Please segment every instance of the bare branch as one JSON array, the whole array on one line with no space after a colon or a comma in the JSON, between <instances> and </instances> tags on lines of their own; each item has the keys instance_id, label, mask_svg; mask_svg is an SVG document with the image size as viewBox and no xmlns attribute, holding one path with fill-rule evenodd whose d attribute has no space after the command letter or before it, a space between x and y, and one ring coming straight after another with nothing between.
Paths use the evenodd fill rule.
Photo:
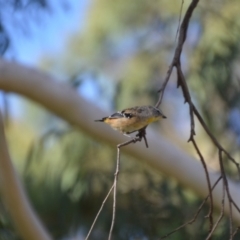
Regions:
<instances>
[{"instance_id":1,"label":"bare branch","mask_svg":"<svg viewBox=\"0 0 240 240\"><path fill-rule=\"evenodd\" d=\"M116 209L116 205L117 197L116 199L117 189L117 184L119 171L120 163L120 150L121 144L117 146L117 159L115 175L114 180L113 186L114 186L113 203L113 210L112 217L111 228L110 228L108 240L111 240L113 228L115 223Z\"/></svg>"},{"instance_id":2,"label":"bare branch","mask_svg":"<svg viewBox=\"0 0 240 240\"><path fill-rule=\"evenodd\" d=\"M193 144L196 151L199 156L203 166L207 180L208 190L209 190L210 204L209 214L208 215L210 224L209 233L207 239L210 239L212 235L219 223L223 217L224 209L224 205L225 191L226 191L229 204L229 213L230 235L230 240L232 240L234 234L235 235L237 230L233 231L233 219L232 204L239 212L239 208L233 200L231 194L229 190L227 177L224 169L222 155L223 151L230 160L234 163L238 171L239 176L240 178L240 169L239 164L235 160L220 144L215 137L211 132L204 121L193 103L191 97L184 75L181 68L181 63L180 58L182 51L183 45L185 41L187 35L187 31L190 19L193 11L198 4L198 0L192 0L184 17L181 25L178 40L178 42L172 62L167 72L166 77L160 90L159 98L156 106L157 108L161 104L165 89L170 78L173 68L176 67L177 73L177 87L181 87L183 94L184 100L188 103L189 107L190 123L190 137L189 139ZM213 227L213 197L211 189L211 184L209 175L205 161L194 139L195 131L194 115L196 116L203 128L206 132L214 144L218 148L219 154L219 161L221 169L221 173L223 180L223 195L222 202L221 213ZM174 232L178 230L179 228L172 231ZM185 227L185 224L181 225Z\"/></svg>"},{"instance_id":3,"label":"bare branch","mask_svg":"<svg viewBox=\"0 0 240 240\"><path fill-rule=\"evenodd\" d=\"M234 237L237 233L239 231L240 227L238 226L233 233L232 237Z\"/></svg>"},{"instance_id":4,"label":"bare branch","mask_svg":"<svg viewBox=\"0 0 240 240\"><path fill-rule=\"evenodd\" d=\"M233 230L233 225L232 208L232 200L228 185L228 183L225 172L223 164L222 154L222 150L219 150L219 160L221 172L223 179L229 203L229 220L230 236L230 240L232 240Z\"/></svg>"},{"instance_id":5,"label":"bare branch","mask_svg":"<svg viewBox=\"0 0 240 240\"><path fill-rule=\"evenodd\" d=\"M209 128L207 126L205 122L196 108L195 105L192 105L192 106L194 113L198 119L201 124L203 128L206 132L212 141L219 150L223 151L230 160L234 163L238 170L239 176L240 178L240 168L239 163L237 163L233 157L222 147L215 137L211 132Z\"/></svg>"},{"instance_id":6,"label":"bare branch","mask_svg":"<svg viewBox=\"0 0 240 240\"><path fill-rule=\"evenodd\" d=\"M199 1L200 0L192 0L192 1L187 10L182 22L179 33L178 42L177 46L175 50L174 56L172 62L169 67L167 74L163 82L162 88L158 91L159 93L159 98L155 106L158 107L159 107L162 101L165 89L169 80L174 66L176 66L176 64L180 62L180 58L182 50L183 45L185 41L187 34L188 27L191 16Z\"/></svg>"},{"instance_id":7,"label":"bare branch","mask_svg":"<svg viewBox=\"0 0 240 240\"><path fill-rule=\"evenodd\" d=\"M114 187L113 202L113 210L111 227L109 233L109 235L108 240L111 240L113 228L115 223L116 209L116 203L117 199L116 197L117 191L117 187L118 177L120 166L120 148L128 145L132 143L136 143L137 141L141 141L143 137L147 148L148 146L146 136L146 130L145 132L146 127L138 131L138 133L135 138L132 139L123 143L117 145L117 155L116 168L113 186Z\"/></svg>"},{"instance_id":8,"label":"bare branch","mask_svg":"<svg viewBox=\"0 0 240 240\"><path fill-rule=\"evenodd\" d=\"M106 196L102 203L102 204L94 220L88 233L85 239L86 240L88 239L90 235L97 220L107 200L114 187L114 182L113 184Z\"/></svg>"},{"instance_id":9,"label":"bare branch","mask_svg":"<svg viewBox=\"0 0 240 240\"><path fill-rule=\"evenodd\" d=\"M213 198L212 194L210 178L209 175L206 163L196 143L194 138L192 138L192 142L199 156L201 161L206 175L207 183L209 191L210 205L209 211L208 215L210 223L209 230L210 232L213 226L213 215L212 217L213 211Z\"/></svg>"},{"instance_id":10,"label":"bare branch","mask_svg":"<svg viewBox=\"0 0 240 240\"><path fill-rule=\"evenodd\" d=\"M200 205L193 218L187 222L180 226L164 236L161 237L160 240L164 239L171 235L177 231L183 228L188 225L193 223L196 220L204 205L208 199L210 195L208 195L204 200L201 205ZM211 192L212 192L222 178L221 175L214 184L212 188L211 187Z\"/></svg>"},{"instance_id":11,"label":"bare branch","mask_svg":"<svg viewBox=\"0 0 240 240\"><path fill-rule=\"evenodd\" d=\"M178 26L176 34L175 41L176 42L180 28L181 19L182 15L183 6L184 4L184 0L182 0L180 10L178 24Z\"/></svg>"},{"instance_id":12,"label":"bare branch","mask_svg":"<svg viewBox=\"0 0 240 240\"><path fill-rule=\"evenodd\" d=\"M117 155L116 168L114 176L114 180L113 184L108 193L103 201L101 206L95 218L87 235L85 239L86 240L88 239L98 218L109 196L113 189L113 207L112 220L108 238L108 240L111 240L112 236L112 234L115 222L116 212L117 192L117 186L118 178L120 167L120 148L124 146L126 146L132 143L135 143L142 140L143 137L144 139L147 147L148 147L147 143L146 134L145 128L144 128L140 130L139 131L135 138L132 139L123 143L117 145Z\"/></svg>"},{"instance_id":13,"label":"bare branch","mask_svg":"<svg viewBox=\"0 0 240 240\"><path fill-rule=\"evenodd\" d=\"M176 66L177 70L178 82L178 86L181 86L181 88L183 92L183 95L186 103L187 102L189 104L189 108L190 122L191 123L190 126L191 127L189 140L187 141L191 141L193 138L195 134L195 127L194 118L193 105L190 93L189 92L188 85L187 87L186 81L181 68L180 61Z\"/></svg>"},{"instance_id":14,"label":"bare branch","mask_svg":"<svg viewBox=\"0 0 240 240\"><path fill-rule=\"evenodd\" d=\"M216 222L209 233L206 239L204 240L210 240L212 236L213 233L222 219L223 217L224 211L225 195L225 184L223 179L223 190L222 201L222 205L220 214Z\"/></svg>"}]
</instances>

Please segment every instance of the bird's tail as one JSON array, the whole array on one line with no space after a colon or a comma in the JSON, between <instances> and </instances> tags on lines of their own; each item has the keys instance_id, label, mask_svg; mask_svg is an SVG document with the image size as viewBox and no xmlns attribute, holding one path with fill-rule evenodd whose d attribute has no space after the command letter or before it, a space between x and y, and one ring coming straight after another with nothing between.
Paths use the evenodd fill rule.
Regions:
<instances>
[{"instance_id":1,"label":"bird's tail","mask_svg":"<svg viewBox=\"0 0 240 240\"><path fill-rule=\"evenodd\" d=\"M103 119L95 120L93 121L97 122L104 122L106 118L101 118Z\"/></svg>"}]
</instances>

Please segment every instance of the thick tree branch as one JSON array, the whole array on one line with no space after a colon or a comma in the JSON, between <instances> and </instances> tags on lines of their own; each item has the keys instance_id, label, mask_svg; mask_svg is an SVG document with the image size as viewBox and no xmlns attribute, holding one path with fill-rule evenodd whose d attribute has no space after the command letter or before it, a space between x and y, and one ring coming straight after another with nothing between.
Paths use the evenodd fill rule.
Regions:
<instances>
[{"instance_id":1,"label":"thick tree branch","mask_svg":"<svg viewBox=\"0 0 240 240\"><path fill-rule=\"evenodd\" d=\"M51 240L51 238L47 232L44 228L34 212L26 196L26 194L21 183L17 173L16 173L11 161L9 154L4 131L2 117L0 113L0 184L1 196L2 196L10 214L17 229L22 238L26 240Z\"/></svg>"},{"instance_id":2,"label":"thick tree branch","mask_svg":"<svg viewBox=\"0 0 240 240\"><path fill-rule=\"evenodd\" d=\"M52 78L47 75L35 70L13 63L4 61L0 59L0 89L19 94L36 102L55 114L61 117L70 123L80 128L95 139L97 138L109 143L115 147L119 142L123 142L125 138L118 133L114 131L107 126L103 126L99 127L93 120L102 115L106 115L107 113L88 102L79 96L75 90L63 83ZM144 146L144 142L130 145L123 148L122 150L139 160L143 161L155 169L165 173L168 176L174 177L179 183L184 185L191 189L196 193L204 197L209 194L206 182L206 176L201 164L182 150L175 146L162 136L152 131L149 126L148 133L148 142L152 149L150 150L144 147L139 147L139 145ZM228 179L229 190L235 203L240 203L240 195L239 186ZM213 203L216 208L221 209L222 188L217 185L213 193ZM219 176L219 173L209 172L210 183L215 183ZM240 223L240 217L237 211L233 210L233 220ZM229 210L227 205L225 211Z\"/></svg>"}]
</instances>

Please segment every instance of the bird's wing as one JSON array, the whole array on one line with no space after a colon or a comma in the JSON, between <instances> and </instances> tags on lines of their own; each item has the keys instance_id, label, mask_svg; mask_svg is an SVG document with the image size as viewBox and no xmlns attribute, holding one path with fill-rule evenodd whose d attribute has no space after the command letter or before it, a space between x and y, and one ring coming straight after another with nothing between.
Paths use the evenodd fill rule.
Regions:
<instances>
[{"instance_id":1,"label":"bird's wing","mask_svg":"<svg viewBox=\"0 0 240 240\"><path fill-rule=\"evenodd\" d=\"M108 118L115 119L119 118L123 118L125 116L121 113L123 112L117 112L113 114L108 117Z\"/></svg>"}]
</instances>

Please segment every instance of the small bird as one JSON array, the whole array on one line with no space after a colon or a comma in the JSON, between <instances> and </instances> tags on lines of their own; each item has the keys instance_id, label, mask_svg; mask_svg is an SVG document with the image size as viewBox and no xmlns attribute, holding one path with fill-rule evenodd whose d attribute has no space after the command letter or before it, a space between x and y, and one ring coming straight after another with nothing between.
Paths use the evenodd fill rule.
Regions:
<instances>
[{"instance_id":1,"label":"small bird","mask_svg":"<svg viewBox=\"0 0 240 240\"><path fill-rule=\"evenodd\" d=\"M121 132L125 135L129 137L131 135L127 135L129 134L140 130L146 127L151 123L156 121L162 118L167 118L163 114L158 108L151 106L135 106L137 107L128 108L117 112L108 117L105 117L99 120L94 120L98 122L103 122L108 124L115 130L117 130Z\"/></svg>"}]
</instances>

